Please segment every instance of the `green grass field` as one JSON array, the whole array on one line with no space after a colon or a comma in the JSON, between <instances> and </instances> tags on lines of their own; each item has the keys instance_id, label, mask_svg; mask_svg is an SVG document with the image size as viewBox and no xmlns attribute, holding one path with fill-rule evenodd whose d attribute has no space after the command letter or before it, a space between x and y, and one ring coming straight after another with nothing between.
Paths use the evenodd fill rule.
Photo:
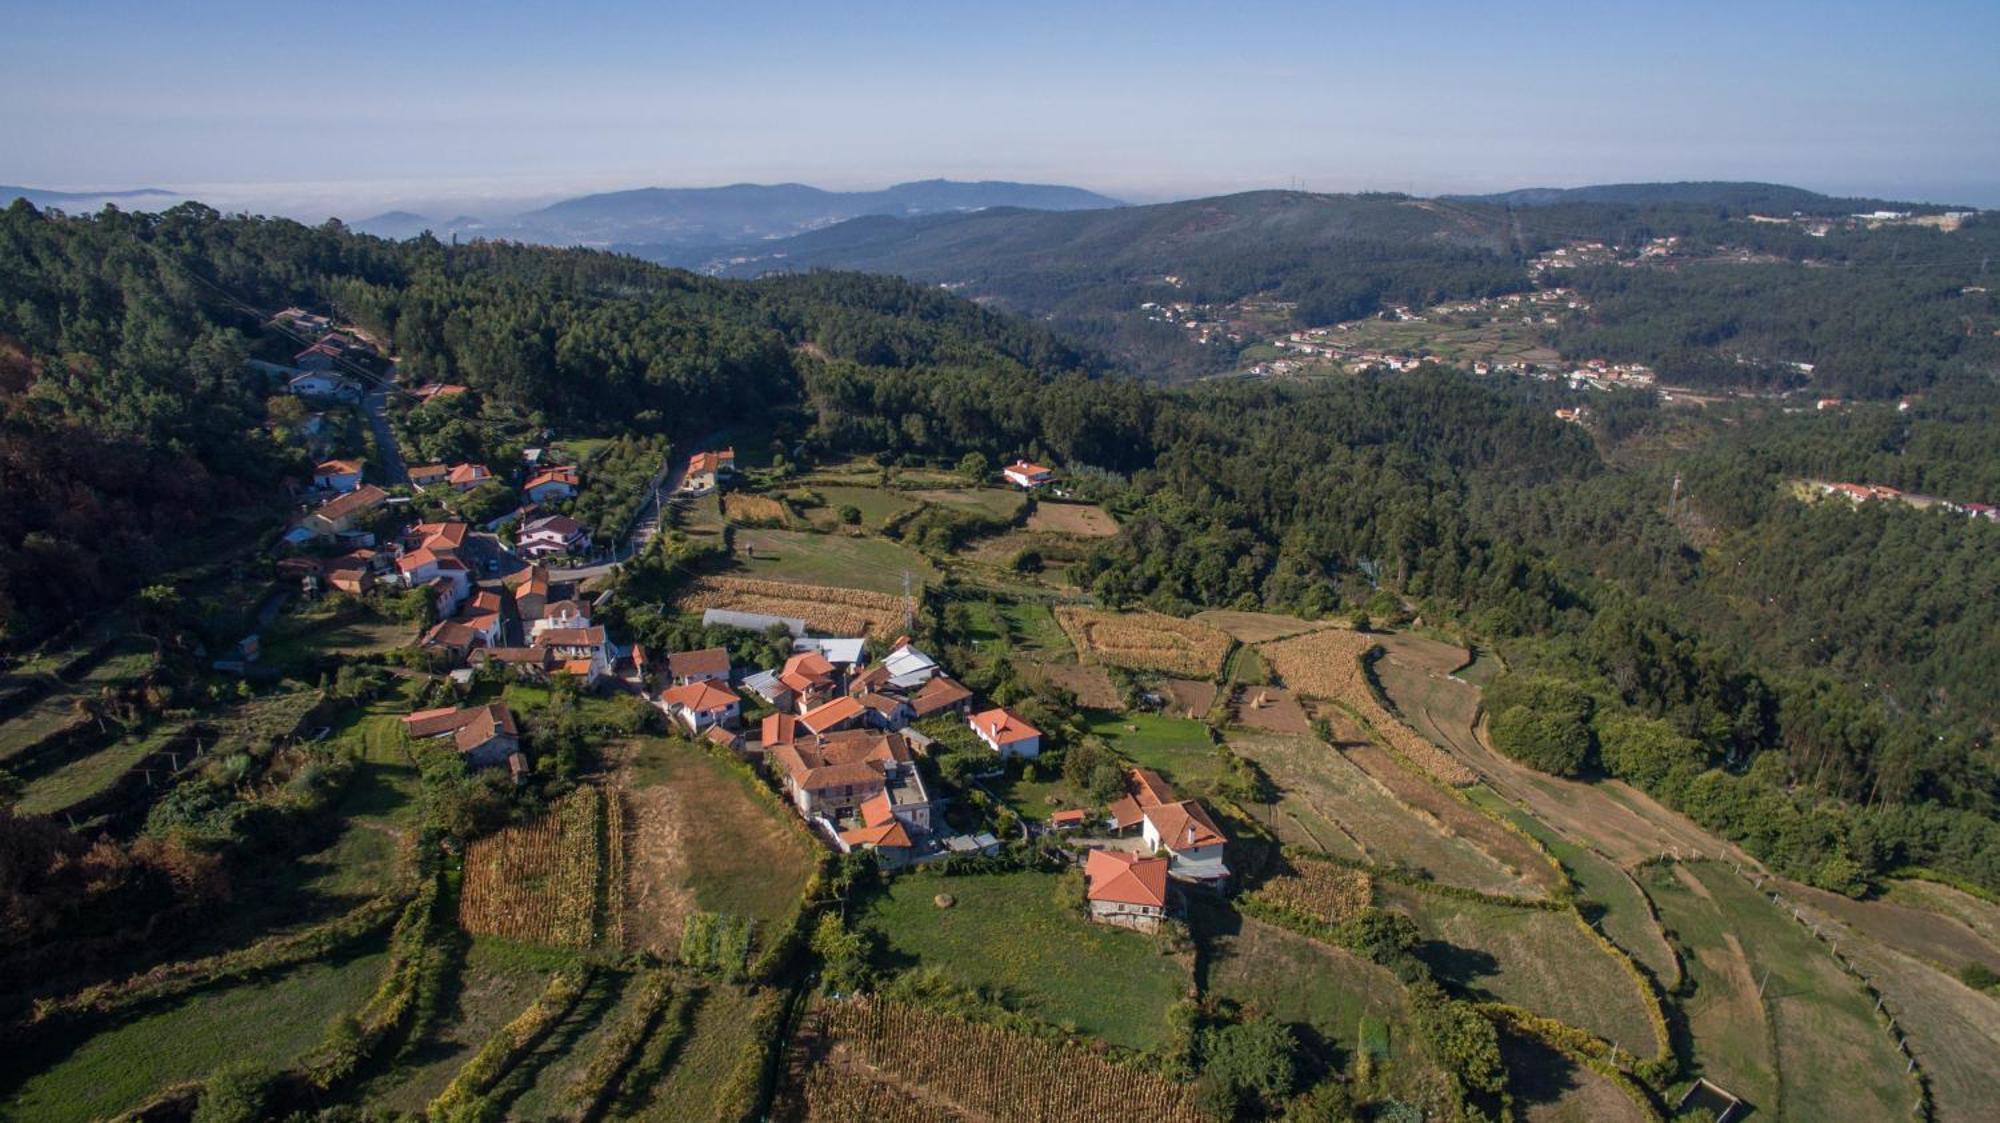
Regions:
<instances>
[{"instance_id":1,"label":"green grass field","mask_svg":"<svg viewBox=\"0 0 2000 1123\"><path fill-rule=\"evenodd\" d=\"M876 487L835 485L831 486L815 486L810 489L822 497L825 505L808 512L816 525L831 526L838 524L838 513L843 506L854 506L862 513L861 526L878 531L888 519L917 505L904 492Z\"/></svg>"},{"instance_id":2,"label":"green grass field","mask_svg":"<svg viewBox=\"0 0 2000 1123\"><path fill-rule=\"evenodd\" d=\"M412 623L365 616L360 618L337 622L306 617L281 618L260 637L262 662L287 674L297 674L306 669L315 657L325 654L377 654L408 646L418 638L418 627Z\"/></svg>"},{"instance_id":3,"label":"green grass field","mask_svg":"<svg viewBox=\"0 0 2000 1123\"><path fill-rule=\"evenodd\" d=\"M129 639L118 644L102 659L82 674L74 683L59 686L13 719L0 724L0 763L30 751L52 736L65 730L77 721L76 703L81 699L95 696L106 687L118 687L136 682L153 669L155 659L152 642L141 639Z\"/></svg>"},{"instance_id":4,"label":"green grass field","mask_svg":"<svg viewBox=\"0 0 2000 1123\"><path fill-rule=\"evenodd\" d=\"M1818 939L1727 867L1711 862L1646 868L1643 885L1689 953L1689 972L1697 987L1686 1012L1697 1056L1709 1077L1778 1119L1903 1118L1915 1100L1916 1090L1859 981L1845 974Z\"/></svg>"},{"instance_id":5,"label":"green grass field","mask_svg":"<svg viewBox=\"0 0 2000 1123\"><path fill-rule=\"evenodd\" d=\"M60 1123L105 1118L131 1108L168 1085L201 1078L225 1066L249 1063L281 1068L320 1040L335 1015L359 1008L379 982L386 960L379 941L359 954L307 965L270 979L197 994L172 1005L154 1009L93 1034L61 1058L25 1067L37 1071L5 1094L5 1113L9 1118Z\"/></svg>"},{"instance_id":6,"label":"green grass field","mask_svg":"<svg viewBox=\"0 0 2000 1123\"><path fill-rule=\"evenodd\" d=\"M696 906L703 910L753 918L764 932L785 923L798 909L817 854L783 814L750 788L751 782L698 747L680 740L652 738L640 742L632 759L630 784L635 794L659 784L675 792L677 805L700 817L699 826L683 826L689 858L688 875Z\"/></svg>"},{"instance_id":7,"label":"green grass field","mask_svg":"<svg viewBox=\"0 0 2000 1123\"><path fill-rule=\"evenodd\" d=\"M1221 775L1222 763L1210 741L1206 725L1198 721L1147 713L1120 714L1090 709L1086 714L1088 732L1105 738L1117 752L1143 767L1156 769L1172 783L1194 789Z\"/></svg>"},{"instance_id":8,"label":"green grass field","mask_svg":"<svg viewBox=\"0 0 2000 1123\"><path fill-rule=\"evenodd\" d=\"M1489 904L1431 893L1385 880L1377 882L1378 895L1386 906L1398 908L1412 916L1425 940L1417 952L1441 978L1464 991L1515 1005L1586 1029L1644 1057L1654 1054L1654 1040L1644 1001L1635 983L1616 960L1602 950L1567 913Z\"/></svg>"},{"instance_id":9,"label":"green grass field","mask_svg":"<svg viewBox=\"0 0 2000 1123\"><path fill-rule=\"evenodd\" d=\"M1053 613L1047 605L1031 601L1021 601L1004 605L1002 612L1008 624L1012 640L1018 650L1045 653L1066 658L1075 656L1074 646L1056 621Z\"/></svg>"},{"instance_id":10,"label":"green grass field","mask_svg":"<svg viewBox=\"0 0 2000 1123\"><path fill-rule=\"evenodd\" d=\"M685 1037L676 1043L665 1059L671 1067L649 1091L638 1117L660 1120L700 1120L714 1117L721 1091L747 1053L758 1044L755 1034L760 998L738 987L713 983L702 990L687 1013L690 1019ZM777 995L767 991L762 1001L777 1001Z\"/></svg>"},{"instance_id":11,"label":"green grass field","mask_svg":"<svg viewBox=\"0 0 2000 1123\"><path fill-rule=\"evenodd\" d=\"M1584 909L1585 917L1596 919L1605 935L1650 971L1663 988L1671 989L1679 978L1673 954L1640 888L1612 862L1570 841L1514 807L1483 784L1463 789L1467 796L1489 812L1521 827L1550 850L1564 866L1577 888L1580 900L1590 907Z\"/></svg>"},{"instance_id":12,"label":"green grass field","mask_svg":"<svg viewBox=\"0 0 2000 1123\"><path fill-rule=\"evenodd\" d=\"M859 924L883 937L887 961L898 966L933 967L961 985L990 988L1011 1005L1047 1022L1071 1026L1119 1045L1142 1049L1157 1043L1167 1033L1166 1011L1189 987L1188 966L1163 952L1155 937L1093 922L1060 907L1055 900L1056 878L1046 874L1021 872L942 878L906 875L893 881L859 918ZM932 899L938 893L949 893L957 900L953 908L938 909Z\"/></svg>"},{"instance_id":13,"label":"green grass field","mask_svg":"<svg viewBox=\"0 0 2000 1123\"><path fill-rule=\"evenodd\" d=\"M187 726L171 723L142 736L128 737L66 764L29 782L24 788L13 810L18 814L52 814L104 792L142 760L181 734Z\"/></svg>"},{"instance_id":14,"label":"green grass field","mask_svg":"<svg viewBox=\"0 0 2000 1123\"><path fill-rule=\"evenodd\" d=\"M981 488L942 488L909 492L913 499L1002 519L1011 519L1018 513L1023 501L1022 493L1010 488L985 487Z\"/></svg>"},{"instance_id":15,"label":"green grass field","mask_svg":"<svg viewBox=\"0 0 2000 1123\"><path fill-rule=\"evenodd\" d=\"M900 595L906 570L914 587L936 579L939 574L922 555L881 537L855 537L782 530L746 529L736 532L738 570L744 576L760 579L838 586Z\"/></svg>"}]
</instances>

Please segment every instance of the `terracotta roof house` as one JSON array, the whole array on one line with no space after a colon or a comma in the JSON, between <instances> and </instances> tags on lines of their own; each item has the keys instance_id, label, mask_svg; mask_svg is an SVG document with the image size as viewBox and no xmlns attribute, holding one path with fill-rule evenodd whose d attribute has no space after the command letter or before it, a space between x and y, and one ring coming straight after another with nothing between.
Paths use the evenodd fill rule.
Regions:
<instances>
[{"instance_id":1,"label":"terracotta roof house","mask_svg":"<svg viewBox=\"0 0 2000 1123\"><path fill-rule=\"evenodd\" d=\"M683 685L698 681L726 681L730 678L732 670L729 654L726 648L714 647L700 650L673 653L668 656L668 673L674 684Z\"/></svg>"},{"instance_id":2,"label":"terracotta roof house","mask_svg":"<svg viewBox=\"0 0 2000 1123\"><path fill-rule=\"evenodd\" d=\"M407 474L412 486L421 489L448 482L452 468L443 464L408 466Z\"/></svg>"},{"instance_id":3,"label":"terracotta roof house","mask_svg":"<svg viewBox=\"0 0 2000 1123\"><path fill-rule=\"evenodd\" d=\"M495 703L466 709L448 708L419 711L402 719L403 728L410 738L420 740L449 737L458 751L474 766L502 766L518 749L519 731L512 713L504 703Z\"/></svg>"},{"instance_id":4,"label":"terracotta roof house","mask_svg":"<svg viewBox=\"0 0 2000 1123\"><path fill-rule=\"evenodd\" d=\"M456 520L416 524L404 533L405 544L429 549L440 555L454 553L463 547L471 529L470 524Z\"/></svg>"},{"instance_id":5,"label":"terracotta roof house","mask_svg":"<svg viewBox=\"0 0 2000 1123\"><path fill-rule=\"evenodd\" d=\"M910 700L914 719L920 719L946 712L963 712L972 697L972 691L943 674L932 678L921 687Z\"/></svg>"},{"instance_id":6,"label":"terracotta roof house","mask_svg":"<svg viewBox=\"0 0 2000 1123\"><path fill-rule=\"evenodd\" d=\"M387 493L377 486L365 484L325 502L306 517L305 525L323 537L350 531L355 522L383 506L388 498Z\"/></svg>"},{"instance_id":7,"label":"terracotta roof house","mask_svg":"<svg viewBox=\"0 0 2000 1123\"><path fill-rule=\"evenodd\" d=\"M522 493L530 502L541 503L572 497L577 493L580 483L579 472L574 466L558 466L538 472L523 485Z\"/></svg>"},{"instance_id":8,"label":"terracotta roof house","mask_svg":"<svg viewBox=\"0 0 2000 1123\"><path fill-rule=\"evenodd\" d=\"M1126 794L1113 802L1107 808L1110 828L1114 831L1125 831L1141 825L1147 810L1179 799L1174 790L1155 770L1133 767L1127 771L1125 779Z\"/></svg>"},{"instance_id":9,"label":"terracotta roof house","mask_svg":"<svg viewBox=\"0 0 2000 1123\"><path fill-rule=\"evenodd\" d=\"M799 652L788 659L778 674L778 681L794 693L797 706L802 710L816 704L833 693L836 685L832 664L817 651Z\"/></svg>"},{"instance_id":10,"label":"terracotta roof house","mask_svg":"<svg viewBox=\"0 0 2000 1123\"><path fill-rule=\"evenodd\" d=\"M882 729L899 730L907 726L915 717L914 709L907 700L899 697L869 691L853 698L864 710L863 718L867 723Z\"/></svg>"},{"instance_id":11,"label":"terracotta roof house","mask_svg":"<svg viewBox=\"0 0 2000 1123\"><path fill-rule=\"evenodd\" d=\"M1154 806L1145 810L1142 831L1146 843L1157 851L1164 850L1170 855L1170 873L1177 879L1220 886L1226 884L1229 873L1223 858L1226 838L1198 801L1187 800Z\"/></svg>"},{"instance_id":12,"label":"terracotta roof house","mask_svg":"<svg viewBox=\"0 0 2000 1123\"><path fill-rule=\"evenodd\" d=\"M740 715L741 698L733 692L706 680L673 687L663 691L660 697L661 708L670 716L682 722L692 734L712 726L733 723Z\"/></svg>"},{"instance_id":13,"label":"terracotta roof house","mask_svg":"<svg viewBox=\"0 0 2000 1123\"><path fill-rule=\"evenodd\" d=\"M875 850L882 865L894 868L907 862L915 847L911 829L898 814L891 794L885 791L861 804L859 811L862 825L837 834L837 842L844 853L860 847Z\"/></svg>"},{"instance_id":14,"label":"terracotta roof house","mask_svg":"<svg viewBox=\"0 0 2000 1123\"><path fill-rule=\"evenodd\" d=\"M540 619L544 613L550 591L549 574L545 566L537 564L509 576L505 583L513 590L517 611L523 619Z\"/></svg>"},{"instance_id":15,"label":"terracotta roof house","mask_svg":"<svg viewBox=\"0 0 2000 1123\"><path fill-rule=\"evenodd\" d=\"M313 476L313 486L318 489L345 493L353 490L361 485L363 474L363 462L351 459L329 459L316 465Z\"/></svg>"},{"instance_id":16,"label":"terracotta roof house","mask_svg":"<svg viewBox=\"0 0 2000 1123\"><path fill-rule=\"evenodd\" d=\"M867 711L861 703L850 697L842 696L828 701L805 712L799 718L800 726L810 733L823 734L851 728L860 724Z\"/></svg>"},{"instance_id":17,"label":"terracotta roof house","mask_svg":"<svg viewBox=\"0 0 2000 1123\"><path fill-rule=\"evenodd\" d=\"M798 726L798 716L786 713L777 713L763 717L760 728L760 741L767 749L778 744L788 744L796 740L800 733Z\"/></svg>"},{"instance_id":18,"label":"terracotta roof house","mask_svg":"<svg viewBox=\"0 0 2000 1123\"><path fill-rule=\"evenodd\" d=\"M1140 856L1119 851L1094 849L1087 852L1085 864L1086 899L1092 920L1153 932L1165 916L1168 899L1168 860L1161 858Z\"/></svg>"},{"instance_id":19,"label":"terracotta roof house","mask_svg":"<svg viewBox=\"0 0 2000 1123\"><path fill-rule=\"evenodd\" d=\"M1024 460L1019 460L1003 469L1003 476L1010 483L1024 489L1032 489L1049 483L1053 477L1052 469Z\"/></svg>"},{"instance_id":20,"label":"terracotta roof house","mask_svg":"<svg viewBox=\"0 0 2000 1123\"><path fill-rule=\"evenodd\" d=\"M1088 812L1082 808L1057 810L1048 817L1051 829L1058 831L1082 829L1088 823Z\"/></svg>"},{"instance_id":21,"label":"terracotta roof house","mask_svg":"<svg viewBox=\"0 0 2000 1123\"><path fill-rule=\"evenodd\" d=\"M971 716L968 722L973 731L987 746L1003 756L1018 756L1032 758L1039 756L1041 731L1002 706Z\"/></svg>"},{"instance_id":22,"label":"terracotta roof house","mask_svg":"<svg viewBox=\"0 0 2000 1123\"><path fill-rule=\"evenodd\" d=\"M492 473L486 465L474 463L461 463L451 467L445 480L453 490L468 491L478 487L492 478Z\"/></svg>"},{"instance_id":23,"label":"terracotta roof house","mask_svg":"<svg viewBox=\"0 0 2000 1123\"><path fill-rule=\"evenodd\" d=\"M929 825L929 803L907 742L900 734L867 730L852 730L823 735L802 736L789 742L766 742L767 758L779 772L787 794L806 818L824 817L834 821L851 815L866 801L889 790L893 806L905 809L910 821L926 831Z\"/></svg>"},{"instance_id":24,"label":"terracotta roof house","mask_svg":"<svg viewBox=\"0 0 2000 1123\"><path fill-rule=\"evenodd\" d=\"M735 456L732 447L719 450L698 452L690 457L681 485L683 491L701 493L713 490L723 477L734 473Z\"/></svg>"}]
</instances>

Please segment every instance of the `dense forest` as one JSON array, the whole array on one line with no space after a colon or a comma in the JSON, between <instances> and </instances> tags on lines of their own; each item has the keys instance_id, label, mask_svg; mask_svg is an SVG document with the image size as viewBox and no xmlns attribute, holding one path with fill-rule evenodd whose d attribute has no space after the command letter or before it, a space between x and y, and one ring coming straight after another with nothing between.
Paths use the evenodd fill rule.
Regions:
<instances>
[{"instance_id":1,"label":"dense forest","mask_svg":"<svg viewBox=\"0 0 2000 1123\"><path fill-rule=\"evenodd\" d=\"M1940 510L1797 499L1794 481L1819 475L1926 488L1961 500L1993 498L2000 399L1978 380L1951 379L1901 413L1892 404L1806 418L1751 400L1704 418L1634 405L1597 434L1554 420L1541 387L1436 370L1290 386L1224 382L1165 389L1126 377L1039 327L903 281L827 272L749 282L706 279L604 254L416 240L400 244L281 221L230 219L193 205L156 216L53 217L19 204L0 216L0 297L7 484L0 497L0 623L19 639L157 569L210 513L257 500L292 463L263 433L267 402L241 361L271 345L237 304L327 306L387 340L412 378L447 379L575 433L687 435L750 414L807 457L866 453L955 465L967 452L1048 457L1114 506L1125 528L1075 565L1071 576L1104 603L1179 611L1219 605L1427 620L1495 644L1522 681L1497 688L1571 727L1534 731L1578 750L1555 766L1625 775L1797 875L1847 891L1892 868L1920 865L2000 888L2000 768L1991 739L2000 721L2000 526Z\"/></svg>"}]
</instances>

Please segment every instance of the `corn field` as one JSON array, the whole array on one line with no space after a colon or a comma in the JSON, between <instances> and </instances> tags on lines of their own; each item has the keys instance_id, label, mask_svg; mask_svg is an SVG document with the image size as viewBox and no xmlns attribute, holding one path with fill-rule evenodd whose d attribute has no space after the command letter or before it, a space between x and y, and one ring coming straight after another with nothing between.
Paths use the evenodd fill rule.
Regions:
<instances>
[{"instance_id":1,"label":"corn field","mask_svg":"<svg viewBox=\"0 0 2000 1123\"><path fill-rule=\"evenodd\" d=\"M1414 731L1377 701L1362 660L1376 645L1367 635L1329 628L1262 645L1258 650L1287 687L1301 694L1342 702L1354 711L1390 749L1448 785L1462 786L1477 782L1478 777L1466 764Z\"/></svg>"},{"instance_id":2,"label":"corn field","mask_svg":"<svg viewBox=\"0 0 2000 1123\"><path fill-rule=\"evenodd\" d=\"M459 916L461 926L468 932L557 946L589 947L594 944L600 877L605 873L599 842L605 807L604 793L587 786L568 795L538 821L505 829L471 843L466 852Z\"/></svg>"},{"instance_id":3,"label":"corn field","mask_svg":"<svg viewBox=\"0 0 2000 1123\"><path fill-rule=\"evenodd\" d=\"M852 1123L861 1119L873 1123L944 1123L965 1117L925 1103L904 1090L865 1071L840 1063L825 1063L814 1066L806 1076L795 1115L786 1116L814 1123Z\"/></svg>"},{"instance_id":4,"label":"corn field","mask_svg":"<svg viewBox=\"0 0 2000 1123\"><path fill-rule=\"evenodd\" d=\"M904 1119L902 1102L910 1098L855 1086L867 1078L851 1070L868 1068L881 1075L874 1083L916 1089L925 1101L955 1104L965 1115L1028 1121L1066 1121L1097 1118L1141 1118L1153 1123L1201 1123L1192 1087L1107 1061L1078 1044L1045 1040L904 1005L870 999L823 1003L816 1012L822 1040L833 1050L851 1053L850 1076L813 1077L825 1064L808 1071L804 1085L808 1119L876 1119L876 1115L849 1111L856 1103L881 1105L884 1119Z\"/></svg>"},{"instance_id":5,"label":"corn field","mask_svg":"<svg viewBox=\"0 0 2000 1123\"><path fill-rule=\"evenodd\" d=\"M626 813L622 793L613 788L603 793L605 822L603 831L605 868L602 884L604 932L603 942L613 948L625 948L625 894L627 879L626 838Z\"/></svg>"},{"instance_id":6,"label":"corn field","mask_svg":"<svg viewBox=\"0 0 2000 1123\"><path fill-rule=\"evenodd\" d=\"M1211 679L1218 674L1233 642L1226 633L1202 623L1154 613L1122 614L1064 605L1055 609L1059 624L1083 657L1119 666L1158 671L1189 678Z\"/></svg>"},{"instance_id":7,"label":"corn field","mask_svg":"<svg viewBox=\"0 0 2000 1123\"><path fill-rule=\"evenodd\" d=\"M1328 924L1338 924L1352 917L1372 903L1372 880L1368 873L1322 862L1298 861L1290 871L1272 878L1257 889L1256 896L1281 909Z\"/></svg>"},{"instance_id":8,"label":"corn field","mask_svg":"<svg viewBox=\"0 0 2000 1123\"><path fill-rule=\"evenodd\" d=\"M764 496L733 493L724 496L721 501L724 517L734 522L744 524L767 524L779 526L788 525L789 519L787 510L783 502Z\"/></svg>"},{"instance_id":9,"label":"corn field","mask_svg":"<svg viewBox=\"0 0 2000 1123\"><path fill-rule=\"evenodd\" d=\"M697 613L712 607L802 619L816 630L839 635L865 635L892 640L911 605L899 596L846 588L729 577L704 577L692 582L675 603L681 612Z\"/></svg>"}]
</instances>

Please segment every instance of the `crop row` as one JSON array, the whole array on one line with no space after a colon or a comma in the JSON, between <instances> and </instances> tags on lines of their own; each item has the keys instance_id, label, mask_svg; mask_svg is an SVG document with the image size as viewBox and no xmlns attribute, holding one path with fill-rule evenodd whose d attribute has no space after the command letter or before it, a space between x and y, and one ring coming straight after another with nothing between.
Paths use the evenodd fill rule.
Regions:
<instances>
[{"instance_id":1,"label":"crop row","mask_svg":"<svg viewBox=\"0 0 2000 1123\"><path fill-rule=\"evenodd\" d=\"M1200 622L1153 613L1121 614L1073 606L1056 608L1058 622L1081 654L1105 663L1142 670L1151 670L1192 678L1213 678L1220 670L1232 644L1227 634Z\"/></svg>"},{"instance_id":2,"label":"crop row","mask_svg":"<svg viewBox=\"0 0 2000 1123\"><path fill-rule=\"evenodd\" d=\"M594 924L603 865L599 845L599 823L603 799L599 789L585 787L571 793L538 821L507 828L472 843L466 852L459 922L468 932L559 946L590 947L595 941Z\"/></svg>"},{"instance_id":3,"label":"crop row","mask_svg":"<svg viewBox=\"0 0 2000 1123\"><path fill-rule=\"evenodd\" d=\"M909 606L904 599L888 594L836 587L725 577L705 577L692 582L676 601L681 612L697 613L712 607L802 619L816 630L836 634L888 637L901 625Z\"/></svg>"}]
</instances>

